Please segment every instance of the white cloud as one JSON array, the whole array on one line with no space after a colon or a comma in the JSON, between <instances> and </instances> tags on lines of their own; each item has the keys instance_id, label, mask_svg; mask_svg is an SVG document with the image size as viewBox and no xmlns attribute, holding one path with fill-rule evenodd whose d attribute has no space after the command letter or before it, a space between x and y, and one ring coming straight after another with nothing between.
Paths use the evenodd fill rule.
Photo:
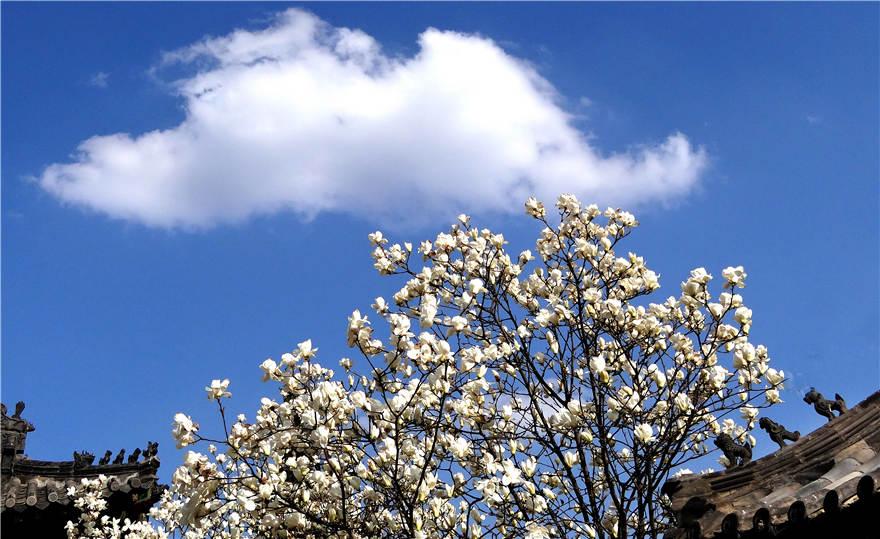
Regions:
<instances>
[{"instance_id":1,"label":"white cloud","mask_svg":"<svg viewBox=\"0 0 880 539\"><path fill-rule=\"evenodd\" d=\"M99 88L106 88L109 83L109 79L110 75L105 72L101 71L94 74L89 80L89 85Z\"/></svg>"},{"instance_id":2,"label":"white cloud","mask_svg":"<svg viewBox=\"0 0 880 539\"><path fill-rule=\"evenodd\" d=\"M428 29L419 38L420 52L410 59L386 55L372 37L358 30L332 27L309 13L293 9L281 13L270 27L255 31L239 30L166 54L160 69L173 65L190 69L190 74L174 84L185 104L186 117L179 126L134 136L124 133L89 138L80 144L72 162L48 166L37 180L43 188L63 201L119 218L159 227L202 228L286 210L308 219L321 212L345 212L390 222L417 221L467 212L517 212L530 193L551 201L559 192L572 192L589 201L626 206L677 199L693 190L707 161L704 151L694 148L683 134L675 133L656 145L645 145L626 153L602 155L572 123L572 117L560 107L554 88L528 64L512 56L485 37Z\"/></svg>"}]
</instances>

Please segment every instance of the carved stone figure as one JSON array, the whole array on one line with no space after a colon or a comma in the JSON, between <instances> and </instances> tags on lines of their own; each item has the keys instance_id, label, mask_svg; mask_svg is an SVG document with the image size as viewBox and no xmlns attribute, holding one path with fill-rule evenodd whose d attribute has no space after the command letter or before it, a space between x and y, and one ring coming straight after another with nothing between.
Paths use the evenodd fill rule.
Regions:
<instances>
[{"instance_id":1,"label":"carved stone figure","mask_svg":"<svg viewBox=\"0 0 880 539\"><path fill-rule=\"evenodd\" d=\"M809 392L804 397L804 402L813 405L816 412L825 417L830 421L834 419L835 416L833 412L837 411L838 415L842 415L846 410L846 405L842 396L835 394L835 400L825 399L822 394L818 392L815 388L811 388Z\"/></svg>"},{"instance_id":2,"label":"carved stone figure","mask_svg":"<svg viewBox=\"0 0 880 539\"><path fill-rule=\"evenodd\" d=\"M136 448L128 458L127 462L130 463L136 463L141 453L141 449L140 448Z\"/></svg>"},{"instance_id":3,"label":"carved stone figure","mask_svg":"<svg viewBox=\"0 0 880 539\"><path fill-rule=\"evenodd\" d=\"M74 466L75 469L83 468L91 466L94 461L95 457L94 455L86 451L81 452L73 452Z\"/></svg>"},{"instance_id":4,"label":"carved stone figure","mask_svg":"<svg viewBox=\"0 0 880 539\"><path fill-rule=\"evenodd\" d=\"M678 520L677 524L679 529L677 533L667 533L664 537L670 539L689 539L701 536L699 520L709 512L716 510L715 504L710 503L702 497L691 497L678 513Z\"/></svg>"},{"instance_id":5,"label":"carved stone figure","mask_svg":"<svg viewBox=\"0 0 880 539\"><path fill-rule=\"evenodd\" d=\"M99 461L98 464L101 465L105 465L109 464L111 456L112 456L112 452L111 450L107 450L104 455Z\"/></svg>"},{"instance_id":6,"label":"carved stone figure","mask_svg":"<svg viewBox=\"0 0 880 539\"><path fill-rule=\"evenodd\" d=\"M714 442L717 447L721 450L730 463L730 467L736 467L741 466L750 461L752 456L752 449L749 443L742 445L737 444L729 434L721 433L716 438Z\"/></svg>"},{"instance_id":7,"label":"carved stone figure","mask_svg":"<svg viewBox=\"0 0 880 539\"><path fill-rule=\"evenodd\" d=\"M769 438L779 445L780 449L786 446L785 440L796 441L800 438L800 431L795 431L793 432L786 430L784 426L766 417L762 417L759 421L759 426L768 433Z\"/></svg>"},{"instance_id":8,"label":"carved stone figure","mask_svg":"<svg viewBox=\"0 0 880 539\"><path fill-rule=\"evenodd\" d=\"M157 456L157 452L158 446L158 442L148 441L146 449L143 451L144 461L149 460Z\"/></svg>"},{"instance_id":9,"label":"carved stone figure","mask_svg":"<svg viewBox=\"0 0 880 539\"><path fill-rule=\"evenodd\" d=\"M4 404L0 403L0 413L2 413L2 425L0 425L0 430L2 430L2 451L4 455L11 456L23 456L25 448L27 433L35 430L34 425L20 417L25 407L24 401L19 401L15 407L15 411L12 416L7 416L7 408Z\"/></svg>"},{"instance_id":10,"label":"carved stone figure","mask_svg":"<svg viewBox=\"0 0 880 539\"><path fill-rule=\"evenodd\" d=\"M122 464L124 460L125 454L125 450L124 448L119 451L119 452L113 462L113 464Z\"/></svg>"}]
</instances>

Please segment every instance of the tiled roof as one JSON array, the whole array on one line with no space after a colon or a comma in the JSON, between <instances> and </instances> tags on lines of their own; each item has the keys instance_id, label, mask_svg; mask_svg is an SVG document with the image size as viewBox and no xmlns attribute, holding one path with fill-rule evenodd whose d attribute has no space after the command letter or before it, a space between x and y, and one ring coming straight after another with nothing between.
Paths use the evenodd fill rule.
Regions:
<instances>
[{"instance_id":1,"label":"tiled roof","mask_svg":"<svg viewBox=\"0 0 880 539\"><path fill-rule=\"evenodd\" d=\"M771 527L784 527L793 521L802 522L866 499L877 500L877 486L880 482L880 390L850 410L794 443L758 460L740 467L703 475L689 475L667 481L663 489L670 497L679 528L689 533L679 535L710 537L725 530L750 528L769 516Z\"/></svg>"},{"instance_id":2,"label":"tiled roof","mask_svg":"<svg viewBox=\"0 0 880 539\"><path fill-rule=\"evenodd\" d=\"M5 537L38 537L42 539L66 538L65 523L76 519L79 512L74 506L75 497L67 494L71 487L80 490L82 479L104 476L109 480L100 496L107 502L106 513L111 517L138 519L143 517L160 496L165 487L159 485L157 475L160 461L157 457L158 443L148 442L145 448L130 452L127 459L125 450L118 452L111 462L112 452L108 451L95 463L95 456L86 452L74 452L72 461L47 461L30 459L25 453L27 435L35 430L33 425L21 417L26 405L21 401L16 404L14 413L10 416L5 405L0 406L2 443L0 455L0 524Z\"/></svg>"},{"instance_id":3,"label":"tiled roof","mask_svg":"<svg viewBox=\"0 0 880 539\"><path fill-rule=\"evenodd\" d=\"M22 511L30 507L42 510L52 504L69 505L74 501L67 494L67 487L79 487L81 479L105 475L109 480L103 497L108 497L117 492L128 493L135 491L145 492L149 497L158 493L157 480L158 459L154 457L145 461L120 464L93 465L78 467L73 461L61 462L40 461L27 459L16 459L13 463L3 464L2 504L0 512L11 510Z\"/></svg>"}]
</instances>

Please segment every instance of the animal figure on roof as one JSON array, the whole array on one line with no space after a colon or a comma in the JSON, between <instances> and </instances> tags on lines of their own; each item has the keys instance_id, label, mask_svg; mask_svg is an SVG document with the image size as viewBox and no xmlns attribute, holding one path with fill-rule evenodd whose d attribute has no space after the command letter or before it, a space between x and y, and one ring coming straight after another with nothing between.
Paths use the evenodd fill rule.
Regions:
<instances>
[{"instance_id":1,"label":"animal figure on roof","mask_svg":"<svg viewBox=\"0 0 880 539\"><path fill-rule=\"evenodd\" d=\"M146 447L143 452L143 456L145 461L151 460L157 458L158 442L148 441Z\"/></svg>"},{"instance_id":2,"label":"animal figure on roof","mask_svg":"<svg viewBox=\"0 0 880 539\"><path fill-rule=\"evenodd\" d=\"M770 439L779 445L780 449L786 446L785 440L796 441L800 438L800 432L796 431L792 432L787 430L784 426L766 417L762 417L759 421L759 426L768 433Z\"/></svg>"},{"instance_id":3,"label":"animal figure on roof","mask_svg":"<svg viewBox=\"0 0 880 539\"><path fill-rule=\"evenodd\" d=\"M716 438L714 442L716 446L720 449L729 462L729 467L736 467L744 465L751 460L752 454L752 449L750 444L746 443L742 445L737 444L729 434L721 433Z\"/></svg>"},{"instance_id":4,"label":"animal figure on roof","mask_svg":"<svg viewBox=\"0 0 880 539\"><path fill-rule=\"evenodd\" d=\"M81 452L73 452L74 468L82 468L91 466L94 461L95 457L94 455L86 451Z\"/></svg>"},{"instance_id":5,"label":"animal figure on roof","mask_svg":"<svg viewBox=\"0 0 880 539\"><path fill-rule=\"evenodd\" d=\"M838 415L842 415L847 410L845 402L842 396L835 394L835 400L826 399L816 389L811 387L809 392L805 395L803 400L808 404L812 404L816 412L831 421L835 418L834 411L838 412Z\"/></svg>"}]
</instances>

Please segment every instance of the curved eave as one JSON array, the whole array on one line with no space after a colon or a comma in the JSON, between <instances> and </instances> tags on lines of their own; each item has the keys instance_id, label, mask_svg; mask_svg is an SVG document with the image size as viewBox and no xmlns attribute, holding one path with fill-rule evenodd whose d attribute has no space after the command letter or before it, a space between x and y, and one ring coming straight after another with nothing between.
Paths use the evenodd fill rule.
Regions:
<instances>
[{"instance_id":1,"label":"curved eave","mask_svg":"<svg viewBox=\"0 0 880 539\"><path fill-rule=\"evenodd\" d=\"M0 512L8 510L23 511L29 508L44 509L53 504L68 505L74 500L66 494L70 487L79 488L83 478L94 478L104 474L109 481L101 497L110 497L116 493L145 495L149 498L157 497L160 489L156 473L159 466L158 458L138 463L113 464L82 467L75 467L73 462L35 461L24 459L16 462L11 474L4 473L2 489L2 501Z\"/></svg>"}]
</instances>

